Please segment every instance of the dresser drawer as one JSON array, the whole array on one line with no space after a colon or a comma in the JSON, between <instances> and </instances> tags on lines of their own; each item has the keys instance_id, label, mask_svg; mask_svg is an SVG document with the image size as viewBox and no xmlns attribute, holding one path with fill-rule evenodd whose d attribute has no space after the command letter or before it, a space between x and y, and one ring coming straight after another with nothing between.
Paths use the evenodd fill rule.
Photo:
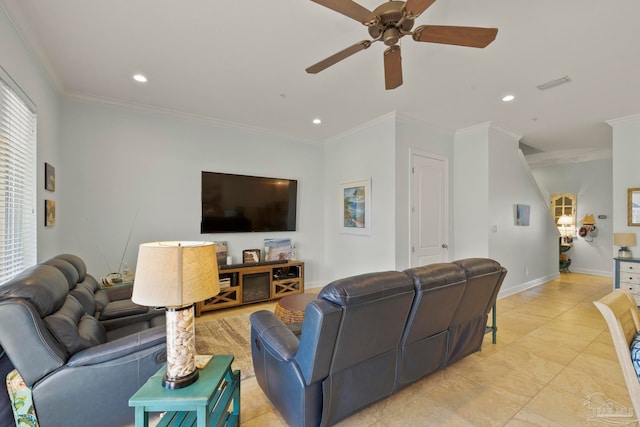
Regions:
<instances>
[{"instance_id":1,"label":"dresser drawer","mask_svg":"<svg viewBox=\"0 0 640 427\"><path fill-rule=\"evenodd\" d=\"M623 287L623 284L627 284L640 285L640 274L634 273L625 272L621 271L619 279L620 283L620 287Z\"/></svg>"},{"instance_id":2,"label":"dresser drawer","mask_svg":"<svg viewBox=\"0 0 640 427\"><path fill-rule=\"evenodd\" d=\"M624 272L635 273L639 273L640 275L640 263L628 262L621 261L619 265L619 269L621 274Z\"/></svg>"},{"instance_id":3,"label":"dresser drawer","mask_svg":"<svg viewBox=\"0 0 640 427\"><path fill-rule=\"evenodd\" d=\"M636 284L621 282L620 285L620 289L629 290L635 297L636 295L640 296L640 284Z\"/></svg>"}]
</instances>

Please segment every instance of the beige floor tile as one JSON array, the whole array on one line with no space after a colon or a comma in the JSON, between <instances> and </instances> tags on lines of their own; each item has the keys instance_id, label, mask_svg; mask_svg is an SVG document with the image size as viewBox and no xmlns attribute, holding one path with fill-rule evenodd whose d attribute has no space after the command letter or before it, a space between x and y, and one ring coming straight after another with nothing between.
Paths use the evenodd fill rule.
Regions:
<instances>
[{"instance_id":1,"label":"beige floor tile","mask_svg":"<svg viewBox=\"0 0 640 427\"><path fill-rule=\"evenodd\" d=\"M539 356L517 346L517 341L508 346L504 349L486 359L495 364L500 364L532 377L541 383L546 384L552 380L564 367L564 365Z\"/></svg>"},{"instance_id":2,"label":"beige floor tile","mask_svg":"<svg viewBox=\"0 0 640 427\"><path fill-rule=\"evenodd\" d=\"M616 373L610 373L610 378L603 378L590 372L578 369L568 367L555 377L550 384L555 387L573 394L586 397L595 393L601 393L613 400L625 406L630 406L631 402L625 385L620 383L622 376L621 372L618 379L614 379Z\"/></svg>"},{"instance_id":3,"label":"beige floor tile","mask_svg":"<svg viewBox=\"0 0 640 427\"><path fill-rule=\"evenodd\" d=\"M570 393L552 386L547 386L524 407L538 415L565 426L588 425L587 420L593 415L591 410L585 405L586 397Z\"/></svg>"},{"instance_id":4,"label":"beige floor tile","mask_svg":"<svg viewBox=\"0 0 640 427\"><path fill-rule=\"evenodd\" d=\"M505 427L566 427L566 425L558 423L536 413L524 408L510 420L505 424Z\"/></svg>"}]
</instances>

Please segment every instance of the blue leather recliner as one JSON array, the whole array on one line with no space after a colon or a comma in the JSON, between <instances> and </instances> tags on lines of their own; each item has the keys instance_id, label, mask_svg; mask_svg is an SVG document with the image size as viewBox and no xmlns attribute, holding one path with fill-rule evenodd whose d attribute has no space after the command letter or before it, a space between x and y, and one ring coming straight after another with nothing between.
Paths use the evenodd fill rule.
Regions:
<instances>
[{"instance_id":1,"label":"blue leather recliner","mask_svg":"<svg viewBox=\"0 0 640 427\"><path fill-rule=\"evenodd\" d=\"M252 354L257 383L290 426L330 426L371 404L387 397L410 384L481 348L488 316L507 271L492 259L475 258L414 268L401 272L394 271L364 274L332 282L321 290L316 300L308 304L299 339L270 311L263 310L251 314Z\"/></svg>"},{"instance_id":2,"label":"blue leather recliner","mask_svg":"<svg viewBox=\"0 0 640 427\"><path fill-rule=\"evenodd\" d=\"M122 316L116 323L110 322L105 323L96 317L104 307L101 303L88 298L82 302L72 294L85 281L96 281L87 274L82 280L70 262L52 261L30 267L0 287L0 346L31 391L35 412L40 426L96 426L113 427L131 424L134 418L133 409L128 406L128 400L166 360L166 330L164 316L161 312L148 316Z\"/></svg>"}]
</instances>

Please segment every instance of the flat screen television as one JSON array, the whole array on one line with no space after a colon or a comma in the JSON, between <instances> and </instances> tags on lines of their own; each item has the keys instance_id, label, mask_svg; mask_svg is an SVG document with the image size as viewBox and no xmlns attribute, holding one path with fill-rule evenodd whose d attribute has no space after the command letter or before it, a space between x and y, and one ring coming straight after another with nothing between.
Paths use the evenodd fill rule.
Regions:
<instances>
[{"instance_id":1,"label":"flat screen television","mask_svg":"<svg viewBox=\"0 0 640 427\"><path fill-rule=\"evenodd\" d=\"M267 232L296 231L297 184L297 180L241 175L202 171L202 212L201 233L258 232Z\"/></svg>"}]
</instances>

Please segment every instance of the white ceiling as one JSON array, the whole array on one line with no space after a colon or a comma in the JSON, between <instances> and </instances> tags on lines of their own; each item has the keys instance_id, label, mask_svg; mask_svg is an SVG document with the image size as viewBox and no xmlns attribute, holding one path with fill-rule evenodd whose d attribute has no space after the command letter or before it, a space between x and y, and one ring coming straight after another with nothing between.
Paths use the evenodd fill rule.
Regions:
<instances>
[{"instance_id":1,"label":"white ceiling","mask_svg":"<svg viewBox=\"0 0 640 427\"><path fill-rule=\"evenodd\" d=\"M236 123L307 141L321 141L393 111L422 119L435 126L451 131L491 121L523 137L522 142L544 151L611 148L611 129L604 121L640 113L640 2L636 0L597 1L593 0L439 0L416 20L416 25L430 24L498 27L497 39L485 49L419 43L406 36L401 41L405 85L393 91L384 90L383 59L384 44L378 43L314 76L306 73L304 68L369 36L365 26L309 0L180 0L0 0L2 5L42 64L58 89L63 95L132 105L212 120ZM535 86L568 75L572 82L543 92ZM147 75L150 81L143 86L130 79L138 71ZM368 9L375 8L381 0L359 0ZM508 92L517 98L508 104L500 100ZM321 127L310 123L315 116L323 119Z\"/></svg>"}]
</instances>

